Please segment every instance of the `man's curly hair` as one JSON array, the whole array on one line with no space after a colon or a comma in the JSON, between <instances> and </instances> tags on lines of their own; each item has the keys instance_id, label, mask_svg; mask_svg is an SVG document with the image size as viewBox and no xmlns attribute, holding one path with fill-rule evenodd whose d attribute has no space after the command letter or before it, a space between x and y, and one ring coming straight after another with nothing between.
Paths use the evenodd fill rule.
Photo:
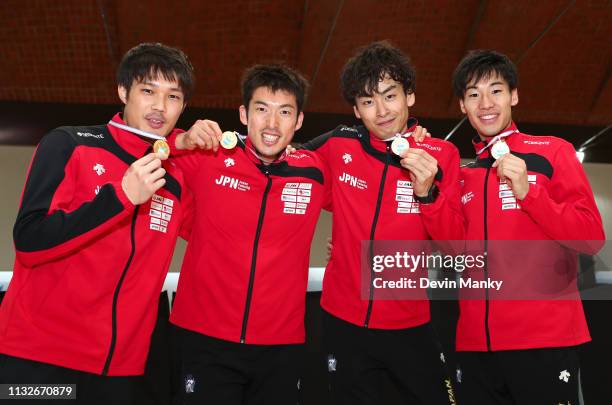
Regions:
<instances>
[{"instance_id":1,"label":"man's curly hair","mask_svg":"<svg viewBox=\"0 0 612 405\"><path fill-rule=\"evenodd\" d=\"M360 48L354 56L349 59L343 68L341 75L341 87L343 96L349 104L354 105L357 97L371 96L376 92L379 82L387 76L402 84L407 95L415 91L416 74L408 56L388 41L379 41Z\"/></svg>"}]
</instances>

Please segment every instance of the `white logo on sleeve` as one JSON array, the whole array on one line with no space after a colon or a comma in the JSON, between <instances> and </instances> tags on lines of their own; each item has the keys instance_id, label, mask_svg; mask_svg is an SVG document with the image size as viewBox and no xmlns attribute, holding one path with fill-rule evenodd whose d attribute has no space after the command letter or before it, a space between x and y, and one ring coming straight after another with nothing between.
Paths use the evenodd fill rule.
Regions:
<instances>
[{"instance_id":1,"label":"white logo on sleeve","mask_svg":"<svg viewBox=\"0 0 612 405\"><path fill-rule=\"evenodd\" d=\"M569 379L571 375L567 370L562 370L559 376L559 380L561 380L565 382L566 383L568 383Z\"/></svg>"},{"instance_id":2,"label":"white logo on sleeve","mask_svg":"<svg viewBox=\"0 0 612 405\"><path fill-rule=\"evenodd\" d=\"M153 194L149 213L150 219L150 229L158 232L167 233L167 228L172 216L174 201L168 198L165 198L156 194Z\"/></svg>"},{"instance_id":3,"label":"white logo on sleeve","mask_svg":"<svg viewBox=\"0 0 612 405\"><path fill-rule=\"evenodd\" d=\"M228 157L228 158L224 160L225 166L228 167L235 166L235 163L234 159Z\"/></svg>"},{"instance_id":4,"label":"white logo on sleeve","mask_svg":"<svg viewBox=\"0 0 612 405\"><path fill-rule=\"evenodd\" d=\"M293 214L304 215L311 200L312 192L312 183L286 183L282 191L281 200L283 203L283 214Z\"/></svg>"},{"instance_id":5,"label":"white logo on sleeve","mask_svg":"<svg viewBox=\"0 0 612 405\"><path fill-rule=\"evenodd\" d=\"M93 166L93 170L97 173L98 176L100 176L106 172L106 171L103 165L99 163L97 163L97 164Z\"/></svg>"},{"instance_id":6,"label":"white logo on sleeve","mask_svg":"<svg viewBox=\"0 0 612 405\"><path fill-rule=\"evenodd\" d=\"M101 188L99 185L97 185L94 191L96 196L97 195L98 195Z\"/></svg>"},{"instance_id":7,"label":"white logo on sleeve","mask_svg":"<svg viewBox=\"0 0 612 405\"><path fill-rule=\"evenodd\" d=\"M469 193L464 194L461 198L461 202L465 205L473 199L474 195L475 194L471 191L467 192Z\"/></svg>"},{"instance_id":8,"label":"white logo on sleeve","mask_svg":"<svg viewBox=\"0 0 612 405\"><path fill-rule=\"evenodd\" d=\"M337 361L333 354L329 354L328 357L328 371L331 372L335 372L337 367Z\"/></svg>"},{"instance_id":9,"label":"white logo on sleeve","mask_svg":"<svg viewBox=\"0 0 612 405\"><path fill-rule=\"evenodd\" d=\"M352 157L349 153L345 153L342 157L343 160L345 164L352 162Z\"/></svg>"},{"instance_id":10,"label":"white logo on sleeve","mask_svg":"<svg viewBox=\"0 0 612 405\"><path fill-rule=\"evenodd\" d=\"M195 378L190 374L189 374L185 376L185 393L194 393L195 391Z\"/></svg>"},{"instance_id":11,"label":"white logo on sleeve","mask_svg":"<svg viewBox=\"0 0 612 405\"><path fill-rule=\"evenodd\" d=\"M95 134L83 132L77 132L77 135L81 137L92 137L98 139L102 139L105 137L101 134Z\"/></svg>"},{"instance_id":12,"label":"white logo on sleeve","mask_svg":"<svg viewBox=\"0 0 612 405\"><path fill-rule=\"evenodd\" d=\"M445 363L445 357L443 352L441 353L440 354L440 360L443 362L441 363Z\"/></svg>"}]
</instances>

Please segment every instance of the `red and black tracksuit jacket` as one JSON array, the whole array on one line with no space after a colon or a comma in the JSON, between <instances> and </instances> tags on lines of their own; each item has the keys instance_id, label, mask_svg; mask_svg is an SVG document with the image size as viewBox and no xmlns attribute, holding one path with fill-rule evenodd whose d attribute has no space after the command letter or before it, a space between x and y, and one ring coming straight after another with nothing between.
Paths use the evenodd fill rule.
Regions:
<instances>
[{"instance_id":1,"label":"red and black tracksuit jacket","mask_svg":"<svg viewBox=\"0 0 612 405\"><path fill-rule=\"evenodd\" d=\"M332 180L333 222L332 236L333 244L332 255L325 272L321 304L324 310L345 321L364 327L383 329L402 329L424 324L430 320L429 300L377 300L373 287L369 287L369 299L363 299L361 293L361 242L371 240L455 240L463 238L464 227L459 200L459 155L455 146L448 142L429 137L421 144L408 137L410 147L424 149L438 161L438 172L435 180L441 192L433 204L420 204L411 197L407 198L404 190L412 188L409 171L401 167L399 158L390 150L391 142L380 141L363 126L354 127L340 126L334 130L307 143L304 147L317 153L326 163ZM412 119L408 123L408 131L412 131L416 125L416 120Z\"/></svg>"},{"instance_id":2,"label":"red and black tracksuit jacket","mask_svg":"<svg viewBox=\"0 0 612 405\"><path fill-rule=\"evenodd\" d=\"M325 199L324 182L326 178L323 164L315 154L307 151L299 151L266 166L255 155L254 149L248 138L231 150L199 151L184 154L177 158L177 165L185 172L187 183L195 197L196 210L193 228L185 255L170 321L183 328L226 341L263 345L292 344L305 342L304 321L310 247L317 221Z\"/></svg>"},{"instance_id":3,"label":"red and black tracksuit jacket","mask_svg":"<svg viewBox=\"0 0 612 405\"><path fill-rule=\"evenodd\" d=\"M521 272L541 272L552 269L538 241L559 241L560 245L570 245L574 249L590 254L596 253L605 238L600 217L590 186L572 145L562 139L550 136L533 136L517 132L505 138L512 154L524 160L528 170L529 190L523 202L515 199L508 184L500 182L489 148L482 152L475 161L461 169L463 213L466 219L466 240L483 241L485 250L495 241L496 252L488 252L483 276L492 278L509 269L513 274L509 277L519 277ZM507 300L490 299L490 291L485 291L482 299L461 299L456 345L458 351L490 351L574 346L589 341L590 337L580 298L576 291L572 299L564 300L555 299ZM565 260L554 263L555 274L568 274L573 281L577 270L576 251L564 248ZM520 251L505 249L498 240L511 241L534 240L532 249L527 243L522 243ZM486 146L478 137L474 142L477 151ZM515 130L516 126L512 124L507 130ZM521 266L513 259L520 258ZM517 244L508 241L510 247ZM505 268L511 263L512 269ZM540 287L547 288L545 282Z\"/></svg>"},{"instance_id":4,"label":"red and black tracksuit jacket","mask_svg":"<svg viewBox=\"0 0 612 405\"><path fill-rule=\"evenodd\" d=\"M135 207L122 190L121 181L128 166L151 150L150 144L135 135L109 125L82 127L60 127L47 134L38 146L30 166L14 231L16 258L13 277L0 309L0 352L8 355L102 375L137 375L143 373L152 331L156 320L159 296L184 216L188 211L189 197L184 187L182 173L169 161L164 162L166 184L154 194L151 200ZM112 120L123 123L118 113Z\"/></svg>"}]
</instances>

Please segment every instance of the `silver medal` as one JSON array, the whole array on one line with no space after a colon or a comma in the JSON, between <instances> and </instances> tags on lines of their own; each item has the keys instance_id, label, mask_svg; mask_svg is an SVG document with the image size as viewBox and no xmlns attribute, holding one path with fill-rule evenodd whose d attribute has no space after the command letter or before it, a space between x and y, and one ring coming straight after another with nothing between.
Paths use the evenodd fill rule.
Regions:
<instances>
[{"instance_id":1,"label":"silver medal","mask_svg":"<svg viewBox=\"0 0 612 405\"><path fill-rule=\"evenodd\" d=\"M510 151L508 144L503 140L500 140L491 146L491 155L492 155L494 159L498 160L499 159L506 154L508 154Z\"/></svg>"},{"instance_id":2,"label":"silver medal","mask_svg":"<svg viewBox=\"0 0 612 405\"><path fill-rule=\"evenodd\" d=\"M392 141L391 145L391 149L396 155L401 156L405 151L409 149L409 143L407 139L403 137L399 136Z\"/></svg>"}]
</instances>

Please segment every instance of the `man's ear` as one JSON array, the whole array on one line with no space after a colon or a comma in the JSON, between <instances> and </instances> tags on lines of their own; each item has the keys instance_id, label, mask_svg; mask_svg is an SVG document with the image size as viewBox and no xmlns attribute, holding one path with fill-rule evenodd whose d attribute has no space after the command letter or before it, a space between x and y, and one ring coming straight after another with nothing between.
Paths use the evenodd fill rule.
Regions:
<instances>
[{"instance_id":1,"label":"man's ear","mask_svg":"<svg viewBox=\"0 0 612 405\"><path fill-rule=\"evenodd\" d=\"M406 96L407 103L407 107L411 107L415 104L416 98L415 93L413 92L411 93L407 93Z\"/></svg>"},{"instance_id":2,"label":"man's ear","mask_svg":"<svg viewBox=\"0 0 612 405\"><path fill-rule=\"evenodd\" d=\"M459 99L460 108L463 114L466 114L466 111L465 106L463 100L464 99Z\"/></svg>"},{"instance_id":3,"label":"man's ear","mask_svg":"<svg viewBox=\"0 0 612 405\"><path fill-rule=\"evenodd\" d=\"M354 113L356 117L356 118L361 119L360 113L359 112L356 106L354 105L353 107Z\"/></svg>"},{"instance_id":4,"label":"man's ear","mask_svg":"<svg viewBox=\"0 0 612 405\"><path fill-rule=\"evenodd\" d=\"M304 114L303 112L300 112L298 116L297 123L296 121L295 131L299 130L301 127L303 122Z\"/></svg>"},{"instance_id":5,"label":"man's ear","mask_svg":"<svg viewBox=\"0 0 612 405\"><path fill-rule=\"evenodd\" d=\"M511 91L511 106L513 107L517 105L519 101L518 90L517 88L516 88Z\"/></svg>"},{"instance_id":6,"label":"man's ear","mask_svg":"<svg viewBox=\"0 0 612 405\"><path fill-rule=\"evenodd\" d=\"M242 104L239 108L239 115L241 123L246 126L248 125L248 121L247 110L245 106L243 105Z\"/></svg>"},{"instance_id":7,"label":"man's ear","mask_svg":"<svg viewBox=\"0 0 612 405\"><path fill-rule=\"evenodd\" d=\"M127 103L128 93L127 89L123 86L119 85L117 89L118 91L118 95L122 102L125 104Z\"/></svg>"}]
</instances>

